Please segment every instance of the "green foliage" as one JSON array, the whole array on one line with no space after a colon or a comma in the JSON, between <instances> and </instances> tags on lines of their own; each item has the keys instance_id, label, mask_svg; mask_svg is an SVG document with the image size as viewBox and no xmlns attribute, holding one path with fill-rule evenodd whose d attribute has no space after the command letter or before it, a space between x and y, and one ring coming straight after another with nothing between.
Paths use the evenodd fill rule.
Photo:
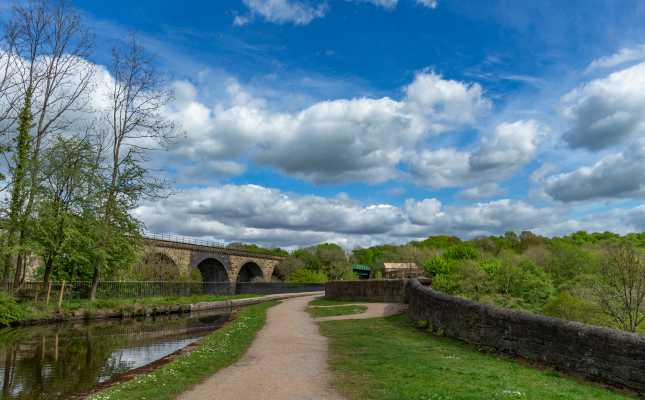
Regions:
<instances>
[{"instance_id":1,"label":"green foliage","mask_svg":"<svg viewBox=\"0 0 645 400\"><path fill-rule=\"evenodd\" d=\"M4 293L0 293L0 327L9 325L17 321L23 320L26 314L24 309L18 305L13 297L11 297Z\"/></svg>"},{"instance_id":2,"label":"green foliage","mask_svg":"<svg viewBox=\"0 0 645 400\"><path fill-rule=\"evenodd\" d=\"M451 260L474 260L479 258L479 252L472 244L466 243L452 246L446 249L443 255L446 259Z\"/></svg>"},{"instance_id":3,"label":"green foliage","mask_svg":"<svg viewBox=\"0 0 645 400\"><path fill-rule=\"evenodd\" d=\"M597 270L599 261L592 253L565 239L554 239L550 245L550 249L552 256L547 269L552 275L556 284L560 284L569 280L573 279L577 276L588 273L593 273Z\"/></svg>"},{"instance_id":4,"label":"green foliage","mask_svg":"<svg viewBox=\"0 0 645 400\"><path fill-rule=\"evenodd\" d=\"M423 266L424 269L428 275L432 276L436 276L448 274L453 270L454 263L449 260L443 256L435 256L427 261Z\"/></svg>"},{"instance_id":5,"label":"green foliage","mask_svg":"<svg viewBox=\"0 0 645 400\"><path fill-rule=\"evenodd\" d=\"M602 320L598 318L599 312L598 306L592 302L583 299L579 297L574 296L567 291L563 291L553 298L544 306L543 311L546 315L559 318L595 324L602 323Z\"/></svg>"},{"instance_id":6,"label":"green foliage","mask_svg":"<svg viewBox=\"0 0 645 400\"><path fill-rule=\"evenodd\" d=\"M317 271L305 268L301 268L293 271L287 278L287 282L300 283L324 283L329 280L327 275L322 271Z\"/></svg>"}]
</instances>

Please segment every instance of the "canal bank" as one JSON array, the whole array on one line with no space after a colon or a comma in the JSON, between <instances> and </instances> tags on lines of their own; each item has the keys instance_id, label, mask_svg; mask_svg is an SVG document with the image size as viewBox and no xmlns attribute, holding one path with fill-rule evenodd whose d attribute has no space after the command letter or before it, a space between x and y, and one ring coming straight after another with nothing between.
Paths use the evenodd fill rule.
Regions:
<instances>
[{"instance_id":1,"label":"canal bank","mask_svg":"<svg viewBox=\"0 0 645 400\"><path fill-rule=\"evenodd\" d=\"M96 394L97 398L113 398L107 393L120 392L123 387L149 388L151 377L168 373L165 369L170 367L173 380L177 377L177 368L185 364L186 371L198 370L213 373L215 366L225 366L236 360L251 342L255 334L264 325L265 311L279 300L310 295L313 293L291 293L222 301L193 303L186 308L171 309L162 315L153 313L125 318L119 316L88 320L69 320L46 324L0 329L0 399L42 399L53 400L84 397L89 393L118 384L115 388ZM175 384L178 390L183 389L188 380L181 378ZM172 380L164 379L164 385ZM172 361L172 367L165 365Z\"/></svg>"},{"instance_id":2,"label":"canal bank","mask_svg":"<svg viewBox=\"0 0 645 400\"><path fill-rule=\"evenodd\" d=\"M69 310L65 309L54 310L49 314L30 317L14 322L11 326L26 326L65 322L70 321L85 321L115 319L124 319L188 313L197 311L216 310L229 310L242 306L309 295L323 295L325 292L301 292L297 293L290 293L263 295L245 294L247 295L219 296L228 298L223 300L188 302L178 302L174 304L149 304L127 303L116 308L81 308Z\"/></svg>"}]
</instances>

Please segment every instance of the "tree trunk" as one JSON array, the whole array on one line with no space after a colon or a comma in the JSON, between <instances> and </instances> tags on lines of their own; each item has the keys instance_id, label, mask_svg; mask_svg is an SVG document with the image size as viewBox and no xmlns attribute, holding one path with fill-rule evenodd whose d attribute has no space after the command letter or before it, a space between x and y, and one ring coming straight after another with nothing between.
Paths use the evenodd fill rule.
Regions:
<instances>
[{"instance_id":1,"label":"tree trunk","mask_svg":"<svg viewBox=\"0 0 645 400\"><path fill-rule=\"evenodd\" d=\"M89 296L91 301L92 301L96 300L96 296L99 282L99 273L100 269L99 264L100 263L96 262L94 267L94 271Z\"/></svg>"}]
</instances>

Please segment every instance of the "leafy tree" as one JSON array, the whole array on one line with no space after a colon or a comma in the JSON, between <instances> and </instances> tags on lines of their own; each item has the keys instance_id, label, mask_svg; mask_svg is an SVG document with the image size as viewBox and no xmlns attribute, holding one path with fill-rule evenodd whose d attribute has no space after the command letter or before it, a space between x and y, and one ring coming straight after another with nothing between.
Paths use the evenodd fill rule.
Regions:
<instances>
[{"instance_id":1,"label":"leafy tree","mask_svg":"<svg viewBox=\"0 0 645 400\"><path fill-rule=\"evenodd\" d=\"M70 138L58 137L50 148L46 150L42 161L43 179L38 197L37 208L37 223L32 224L32 236L36 244L35 249L44 261L44 269L43 278L46 283L56 268L60 268L61 257L75 251L81 244L70 240L79 237L79 231L84 229L81 224L88 223L82 216L97 203L98 199L92 193L98 172L95 160L95 149L87 138Z\"/></svg>"},{"instance_id":2,"label":"leafy tree","mask_svg":"<svg viewBox=\"0 0 645 400\"><path fill-rule=\"evenodd\" d=\"M304 268L300 268L302 269L297 269L288 275L287 280L288 282L299 283L324 283L328 281L327 275L322 271L317 271Z\"/></svg>"},{"instance_id":3,"label":"leafy tree","mask_svg":"<svg viewBox=\"0 0 645 400\"><path fill-rule=\"evenodd\" d=\"M93 300L96 295L100 274L109 269L114 257L109 250L114 248L117 243L132 243L132 238L138 236L138 224L129 213L143 197L157 196L163 185L149 175L145 166L146 154L151 149L142 143L160 144L167 140L174 129L174 125L162 116L162 109L171 99L172 93L168 91L136 38L133 35L125 48L114 48L112 54L112 62L109 69L113 77L113 82L108 89L110 107L104 111L104 118L107 128L101 138L106 170L105 182L102 188L104 201L98 211L100 220L103 226L100 230L103 234L97 243L98 249L94 263L90 296ZM127 260L132 257L121 253ZM126 249L133 247L129 244Z\"/></svg>"},{"instance_id":4,"label":"leafy tree","mask_svg":"<svg viewBox=\"0 0 645 400\"><path fill-rule=\"evenodd\" d=\"M22 278L23 251L21 247L25 233L26 217L25 209L29 194L28 189L28 176L30 149L32 138L30 133L33 117L31 109L32 89L28 88L24 98L22 107L18 119L17 132L15 150L13 154L13 166L11 170L12 179L8 215L8 225L5 248L4 279L9 282L11 270L12 259L16 257L17 261L14 272L14 284L19 284Z\"/></svg>"},{"instance_id":5,"label":"leafy tree","mask_svg":"<svg viewBox=\"0 0 645 400\"><path fill-rule=\"evenodd\" d=\"M305 267L305 263L300 258L292 256L288 256L277 265L274 270L274 273L279 279L284 280L295 271L299 269L303 269Z\"/></svg>"},{"instance_id":6,"label":"leafy tree","mask_svg":"<svg viewBox=\"0 0 645 400\"><path fill-rule=\"evenodd\" d=\"M599 303L605 313L623 329L634 333L638 327L645 319L645 258L631 244L623 243L609 249L608 256L601 265L601 271L595 290Z\"/></svg>"}]
</instances>

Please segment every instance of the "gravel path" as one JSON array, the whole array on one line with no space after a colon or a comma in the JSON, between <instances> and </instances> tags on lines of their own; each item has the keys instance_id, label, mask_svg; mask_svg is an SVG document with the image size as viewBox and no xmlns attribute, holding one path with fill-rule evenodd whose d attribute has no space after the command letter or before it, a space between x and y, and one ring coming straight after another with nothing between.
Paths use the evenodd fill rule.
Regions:
<instances>
[{"instance_id":1,"label":"gravel path","mask_svg":"<svg viewBox=\"0 0 645 400\"><path fill-rule=\"evenodd\" d=\"M329 385L329 374L327 368L327 339L319 333L317 323L304 311L312 296L287 300L269 309L266 323L245 355L236 363L222 370L178 398L182 400L284 400L345 400Z\"/></svg>"}]
</instances>

